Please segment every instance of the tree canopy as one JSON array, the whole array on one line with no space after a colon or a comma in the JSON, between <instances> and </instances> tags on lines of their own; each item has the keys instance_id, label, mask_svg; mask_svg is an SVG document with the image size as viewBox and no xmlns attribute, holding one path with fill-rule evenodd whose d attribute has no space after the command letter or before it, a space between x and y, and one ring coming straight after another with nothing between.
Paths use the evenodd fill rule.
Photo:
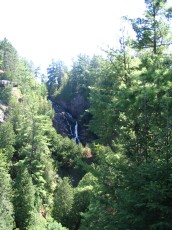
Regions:
<instances>
[{"instance_id":1,"label":"tree canopy","mask_svg":"<svg viewBox=\"0 0 172 230\"><path fill-rule=\"evenodd\" d=\"M106 50L107 57L97 56L90 57L81 53L74 61L71 69L67 69L63 62L53 60L47 69L47 81L40 84L36 81L39 69L34 69L28 61L20 57L15 49L7 39L0 41L0 69L2 69L0 78L12 82L18 81L18 88L11 85L0 87L0 114L4 114L0 124L0 193L2 198L0 204L0 229L7 230L17 229L24 230L93 230L97 229L116 230L146 230L168 230L172 229L172 154L172 56L170 48L171 42L171 30L170 26L171 14L171 8L167 8L167 0L145 0L146 10L143 16L135 19L127 19L131 24L136 35L135 39L131 39L123 29L117 49L110 48ZM86 110L81 112L76 119L85 136L87 144L76 144L73 139L65 138L54 129L52 120L60 102L65 106L64 110L59 112L64 119L64 112L71 116L66 108L71 103L73 108L78 102L80 96L86 105ZM53 109L53 103L56 103L56 110ZM85 126L85 131L82 130L81 125ZM48 99L53 100L52 104Z\"/></svg>"}]
</instances>

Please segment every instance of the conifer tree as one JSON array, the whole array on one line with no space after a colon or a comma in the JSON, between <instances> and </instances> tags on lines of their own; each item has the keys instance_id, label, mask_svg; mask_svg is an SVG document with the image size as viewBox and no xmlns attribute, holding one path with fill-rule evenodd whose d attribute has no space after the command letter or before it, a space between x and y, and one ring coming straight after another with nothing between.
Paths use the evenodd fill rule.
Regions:
<instances>
[{"instance_id":1,"label":"conifer tree","mask_svg":"<svg viewBox=\"0 0 172 230\"><path fill-rule=\"evenodd\" d=\"M14 213L12 201L13 195L12 185L12 181L10 176L9 171L7 156L6 152L2 149L0 149L0 191L1 196L0 207L0 229L6 230L10 230L14 229L15 224L14 223Z\"/></svg>"},{"instance_id":2,"label":"conifer tree","mask_svg":"<svg viewBox=\"0 0 172 230\"><path fill-rule=\"evenodd\" d=\"M35 199L35 189L32 182L32 179L28 172L27 168L24 167L24 165L22 165L22 162L17 163L19 166L16 167L17 175L15 181L14 188L15 194L14 199L15 215L16 225L21 229L28 229L30 225L34 222L34 215L35 209L34 205Z\"/></svg>"},{"instance_id":3,"label":"conifer tree","mask_svg":"<svg viewBox=\"0 0 172 230\"><path fill-rule=\"evenodd\" d=\"M48 80L46 84L47 84L48 91L50 96L54 94L56 91L57 90L62 86L62 81L64 76L67 72L67 68L61 60L55 62L54 59L47 69Z\"/></svg>"},{"instance_id":4,"label":"conifer tree","mask_svg":"<svg viewBox=\"0 0 172 230\"><path fill-rule=\"evenodd\" d=\"M74 200L74 195L72 186L70 181L69 178L66 177L61 180L56 189L54 193L54 202L53 215L54 219L61 223L63 223L61 224L68 227L71 225L68 222L72 208Z\"/></svg>"},{"instance_id":5,"label":"conifer tree","mask_svg":"<svg viewBox=\"0 0 172 230\"><path fill-rule=\"evenodd\" d=\"M147 9L146 10L143 18L139 18L131 20L133 28L136 33L137 39L137 41L135 41L135 47L140 48L138 49L150 48L153 52L153 54L157 54L162 52L162 48L167 47L171 44L170 39L171 41L171 36L169 32L169 28L168 18L169 20L168 13L169 11L166 6L167 0L145 0L146 7Z\"/></svg>"},{"instance_id":6,"label":"conifer tree","mask_svg":"<svg viewBox=\"0 0 172 230\"><path fill-rule=\"evenodd\" d=\"M2 63L0 67L4 72L3 76L2 76L4 79L13 80L16 78L17 71L18 57L17 51L15 49L9 41L5 38L1 41L0 42L0 60L2 60Z\"/></svg>"},{"instance_id":7,"label":"conifer tree","mask_svg":"<svg viewBox=\"0 0 172 230\"><path fill-rule=\"evenodd\" d=\"M0 148L5 149L6 149L6 150L8 156L8 158L10 161L12 157L14 152L14 146L13 148L15 141L15 136L12 123L8 122L6 122L1 124L0 125Z\"/></svg>"}]
</instances>

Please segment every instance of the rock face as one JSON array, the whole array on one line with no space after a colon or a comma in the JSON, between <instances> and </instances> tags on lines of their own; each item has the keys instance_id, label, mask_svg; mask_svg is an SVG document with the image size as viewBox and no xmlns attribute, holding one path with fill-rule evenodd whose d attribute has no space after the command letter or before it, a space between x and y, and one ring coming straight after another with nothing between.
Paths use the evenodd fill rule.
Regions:
<instances>
[{"instance_id":1,"label":"rock face","mask_svg":"<svg viewBox=\"0 0 172 230\"><path fill-rule=\"evenodd\" d=\"M62 99L60 99L58 100L58 104L60 105L73 116L73 117L77 119L79 118L81 114L83 114L86 109L88 109L89 105L88 100L87 102L85 98L83 98L85 97L79 94L76 94L70 101L66 101Z\"/></svg>"},{"instance_id":2,"label":"rock face","mask_svg":"<svg viewBox=\"0 0 172 230\"><path fill-rule=\"evenodd\" d=\"M65 110L62 106L54 102L52 102L52 105L54 109L55 113L55 115L53 119L53 124L57 131L64 137L68 137L72 139L76 138L75 137L75 129L76 121L72 116L72 115Z\"/></svg>"},{"instance_id":3,"label":"rock face","mask_svg":"<svg viewBox=\"0 0 172 230\"><path fill-rule=\"evenodd\" d=\"M57 101L51 98L49 99L52 101L52 105L54 109L55 113L55 115L53 119L53 125L60 134L64 137L68 137L72 139L76 140L76 133L78 136L78 141L76 142L80 142L85 145L95 138L91 132L89 131L84 119L81 119L81 116L84 115L86 109L88 109L89 105L88 103L82 95L77 94L74 98L71 98L71 100L67 102L65 100L61 99ZM77 126L77 131L76 128L76 124Z\"/></svg>"}]
</instances>

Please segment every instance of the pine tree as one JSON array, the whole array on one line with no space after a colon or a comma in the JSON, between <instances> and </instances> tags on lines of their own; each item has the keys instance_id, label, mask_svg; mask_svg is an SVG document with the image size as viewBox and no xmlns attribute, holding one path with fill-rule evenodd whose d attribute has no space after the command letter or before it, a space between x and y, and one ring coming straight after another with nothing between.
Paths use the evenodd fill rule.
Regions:
<instances>
[{"instance_id":1,"label":"pine tree","mask_svg":"<svg viewBox=\"0 0 172 230\"><path fill-rule=\"evenodd\" d=\"M0 60L2 60L2 64L1 64L0 68L5 72L2 77L4 78L2 79L14 80L16 76L17 71L18 57L17 51L15 49L9 41L5 38L1 41L0 42Z\"/></svg>"},{"instance_id":2,"label":"pine tree","mask_svg":"<svg viewBox=\"0 0 172 230\"><path fill-rule=\"evenodd\" d=\"M0 229L7 230L12 230L14 227L14 213L12 201L13 195L12 185L12 181L10 176L9 171L7 156L6 152L2 149L0 149L0 159L1 157L0 166L0 192L1 196L0 209Z\"/></svg>"},{"instance_id":3,"label":"pine tree","mask_svg":"<svg viewBox=\"0 0 172 230\"><path fill-rule=\"evenodd\" d=\"M57 90L62 86L62 81L64 76L67 72L67 68L61 60L55 62L54 59L47 69L48 80L46 84L47 84L48 91L50 96L54 94L56 91Z\"/></svg>"},{"instance_id":4,"label":"pine tree","mask_svg":"<svg viewBox=\"0 0 172 230\"><path fill-rule=\"evenodd\" d=\"M167 0L145 0L145 5L146 3L147 10L145 11L144 18L139 18L131 20L134 31L136 32L137 40L135 43L135 47L137 47L140 49L146 48L150 48L153 52L153 54L157 54L162 52L162 48L167 47L171 44L170 39L171 41L171 37L169 33L169 28L168 18L169 20L168 14L169 10L166 7Z\"/></svg>"},{"instance_id":5,"label":"pine tree","mask_svg":"<svg viewBox=\"0 0 172 230\"><path fill-rule=\"evenodd\" d=\"M7 122L0 124L0 148L5 149L6 149L6 151L8 155L8 159L11 160L12 157L14 152L14 146L13 148L15 141L15 136L12 124L13 123Z\"/></svg>"},{"instance_id":6,"label":"pine tree","mask_svg":"<svg viewBox=\"0 0 172 230\"><path fill-rule=\"evenodd\" d=\"M74 195L72 186L70 181L69 178L65 177L64 179L60 181L54 193L54 202L53 215L54 219L61 223L65 226L70 226L70 223L68 223L68 220L70 216L70 212L71 212L74 200Z\"/></svg>"},{"instance_id":7,"label":"pine tree","mask_svg":"<svg viewBox=\"0 0 172 230\"><path fill-rule=\"evenodd\" d=\"M28 229L28 228L34 221L34 215L35 209L34 205L35 199L35 189L33 185L31 176L29 175L28 171L24 166L22 162L16 163L20 166L16 166L17 176L15 180L14 188L15 194L14 199L15 215L16 225L21 229Z\"/></svg>"}]
</instances>

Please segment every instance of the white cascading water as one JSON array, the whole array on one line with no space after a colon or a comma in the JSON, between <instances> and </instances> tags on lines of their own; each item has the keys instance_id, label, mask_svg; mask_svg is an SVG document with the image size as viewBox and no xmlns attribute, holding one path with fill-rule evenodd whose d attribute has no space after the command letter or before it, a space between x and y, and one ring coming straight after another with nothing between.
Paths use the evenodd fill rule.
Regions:
<instances>
[{"instance_id":1,"label":"white cascading water","mask_svg":"<svg viewBox=\"0 0 172 230\"><path fill-rule=\"evenodd\" d=\"M76 143L77 144L81 143L80 142L78 135L78 124L76 120L75 129L75 133L74 131L75 135L75 138L74 139Z\"/></svg>"},{"instance_id":2,"label":"white cascading water","mask_svg":"<svg viewBox=\"0 0 172 230\"><path fill-rule=\"evenodd\" d=\"M52 106L54 109L56 114L58 114L60 118L58 121L59 122L64 122L65 119L65 123L63 127L64 127L64 131L62 128L62 132L66 133L68 137L74 140L76 144L80 145L80 142L78 134L78 125L77 121L73 118L71 114L65 111L65 109L58 104L53 102L50 99L49 101L52 105ZM75 123L75 127L74 125ZM74 131L73 129L74 127Z\"/></svg>"}]
</instances>

